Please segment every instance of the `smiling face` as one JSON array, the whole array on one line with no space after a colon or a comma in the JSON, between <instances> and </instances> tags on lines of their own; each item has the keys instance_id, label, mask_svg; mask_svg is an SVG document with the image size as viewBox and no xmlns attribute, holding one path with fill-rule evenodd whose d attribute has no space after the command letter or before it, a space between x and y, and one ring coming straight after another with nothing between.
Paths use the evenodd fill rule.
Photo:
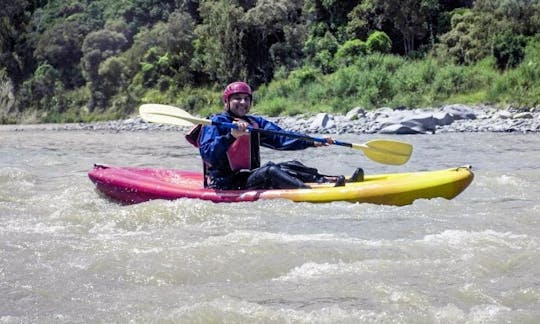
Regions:
<instances>
[{"instance_id":1,"label":"smiling face","mask_svg":"<svg viewBox=\"0 0 540 324\"><path fill-rule=\"evenodd\" d=\"M228 107L228 111L235 115L239 117L243 117L249 112L251 105L251 98L249 94L241 93L236 93L229 96L228 101L226 104Z\"/></svg>"}]
</instances>

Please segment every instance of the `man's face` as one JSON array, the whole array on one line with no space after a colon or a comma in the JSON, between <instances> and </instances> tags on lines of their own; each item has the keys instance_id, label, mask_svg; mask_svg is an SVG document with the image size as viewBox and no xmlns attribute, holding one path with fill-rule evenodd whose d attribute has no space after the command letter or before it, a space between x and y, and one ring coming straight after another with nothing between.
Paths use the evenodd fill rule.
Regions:
<instances>
[{"instance_id":1,"label":"man's face","mask_svg":"<svg viewBox=\"0 0 540 324\"><path fill-rule=\"evenodd\" d=\"M230 112L237 116L242 117L248 113L250 109L251 105L251 100L249 94L238 93L237 94L233 94L229 97L229 101L228 103Z\"/></svg>"}]
</instances>

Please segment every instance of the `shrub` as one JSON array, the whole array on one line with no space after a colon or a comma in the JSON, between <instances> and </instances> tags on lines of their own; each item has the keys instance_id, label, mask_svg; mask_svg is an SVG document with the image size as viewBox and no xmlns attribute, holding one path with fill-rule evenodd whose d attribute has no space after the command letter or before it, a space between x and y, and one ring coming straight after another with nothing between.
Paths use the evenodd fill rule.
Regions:
<instances>
[{"instance_id":1,"label":"shrub","mask_svg":"<svg viewBox=\"0 0 540 324\"><path fill-rule=\"evenodd\" d=\"M525 54L524 52L524 48L526 44L525 39L522 35L517 35L509 30L508 30L496 35L494 39L493 50L493 56L495 57L497 66L500 70L516 67L523 59Z\"/></svg>"},{"instance_id":2,"label":"shrub","mask_svg":"<svg viewBox=\"0 0 540 324\"><path fill-rule=\"evenodd\" d=\"M366 54L368 50L366 43L358 39L354 39L345 42L344 44L339 47L336 53L334 58L337 66L349 65L355 61L359 57Z\"/></svg>"},{"instance_id":3,"label":"shrub","mask_svg":"<svg viewBox=\"0 0 540 324\"><path fill-rule=\"evenodd\" d=\"M389 53L392 47L392 43L391 40L387 34L381 31L375 31L370 35L366 41L368 51L372 53L376 52L385 53Z\"/></svg>"}]
</instances>

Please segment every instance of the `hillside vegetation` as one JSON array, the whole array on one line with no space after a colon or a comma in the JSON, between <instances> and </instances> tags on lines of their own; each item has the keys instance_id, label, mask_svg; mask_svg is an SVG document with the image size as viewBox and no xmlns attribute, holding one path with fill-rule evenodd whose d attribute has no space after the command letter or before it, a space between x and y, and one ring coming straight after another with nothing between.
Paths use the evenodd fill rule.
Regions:
<instances>
[{"instance_id":1,"label":"hillside vegetation","mask_svg":"<svg viewBox=\"0 0 540 324\"><path fill-rule=\"evenodd\" d=\"M540 1L520 0L404 0L118 0L13 0L3 5L0 15L0 123L33 122L74 122L123 118L134 113L139 105L147 102L172 104L202 116L221 110L220 91L230 81L245 80L256 89L256 113L268 115L288 115L307 112L344 112L358 105L368 109L382 106L399 107L427 107L447 103L510 105L524 109L537 106L540 96Z\"/></svg>"}]
</instances>

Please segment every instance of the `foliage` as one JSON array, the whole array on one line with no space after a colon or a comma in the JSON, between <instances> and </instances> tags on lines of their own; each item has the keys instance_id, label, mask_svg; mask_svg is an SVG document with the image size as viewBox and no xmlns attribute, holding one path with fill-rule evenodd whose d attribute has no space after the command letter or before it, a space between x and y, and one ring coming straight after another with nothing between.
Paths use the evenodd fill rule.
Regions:
<instances>
[{"instance_id":1,"label":"foliage","mask_svg":"<svg viewBox=\"0 0 540 324\"><path fill-rule=\"evenodd\" d=\"M213 1L211 0L201 1L200 7L200 11L203 22L196 27L195 31L196 39L194 43L195 49L195 58L193 62L193 68L200 71L205 74L207 80L213 82L217 82L223 85L235 79L246 79L247 77L245 68L246 58L242 50L242 30L243 28L241 18L244 10L233 1L221 0Z\"/></svg>"},{"instance_id":2,"label":"foliage","mask_svg":"<svg viewBox=\"0 0 540 324\"><path fill-rule=\"evenodd\" d=\"M391 39L389 38L387 34L381 31L375 31L370 35L366 41L366 45L369 52L389 53L391 49L392 45Z\"/></svg>"},{"instance_id":3,"label":"foliage","mask_svg":"<svg viewBox=\"0 0 540 324\"><path fill-rule=\"evenodd\" d=\"M368 50L367 44L359 39L355 39L344 42L344 44L339 47L335 55L336 64L340 66L346 66L353 63L356 60L363 55L367 54Z\"/></svg>"},{"instance_id":4,"label":"foliage","mask_svg":"<svg viewBox=\"0 0 540 324\"><path fill-rule=\"evenodd\" d=\"M525 55L521 64L515 69L504 72L503 76L495 81L489 90L487 96L490 101L498 102L502 102L514 104L520 107L533 106L540 104L540 37L537 36L530 40L525 49Z\"/></svg>"},{"instance_id":5,"label":"foliage","mask_svg":"<svg viewBox=\"0 0 540 324\"><path fill-rule=\"evenodd\" d=\"M342 112L358 104L370 109L381 105L400 106L421 106L453 101L503 102L534 106L539 99L538 61L540 22L540 5L539 1L479 0L442 1L438 0L368 0L356 1L334 0L96 0L13 0L5 3L0 12L0 50L1 122L30 120L59 122L118 118L131 114L141 102L160 102L182 106L195 113L207 114L223 108L219 96L222 87L230 81L245 80L254 86L256 109L269 114L287 114L324 111ZM9 109L5 109L6 93L10 93Z\"/></svg>"},{"instance_id":6,"label":"foliage","mask_svg":"<svg viewBox=\"0 0 540 324\"><path fill-rule=\"evenodd\" d=\"M476 15L472 10L460 10L455 12L451 19L451 23L452 29L440 37L440 43L435 47L434 52L435 56L441 61L450 60L457 64L471 64L489 55L490 43L484 41L490 39L490 30L484 26L495 26L496 23L491 15Z\"/></svg>"},{"instance_id":7,"label":"foliage","mask_svg":"<svg viewBox=\"0 0 540 324\"><path fill-rule=\"evenodd\" d=\"M14 115L14 102L15 100L13 84L12 80L9 78L5 69L1 69L0 72L0 123L6 123L11 121L10 115Z\"/></svg>"},{"instance_id":8,"label":"foliage","mask_svg":"<svg viewBox=\"0 0 540 324\"><path fill-rule=\"evenodd\" d=\"M503 32L496 35L494 39L493 50L493 55L496 60L497 67L502 70L504 69L516 67L523 60L524 54L524 48L526 44L525 38L521 35L517 35L507 30Z\"/></svg>"}]
</instances>

